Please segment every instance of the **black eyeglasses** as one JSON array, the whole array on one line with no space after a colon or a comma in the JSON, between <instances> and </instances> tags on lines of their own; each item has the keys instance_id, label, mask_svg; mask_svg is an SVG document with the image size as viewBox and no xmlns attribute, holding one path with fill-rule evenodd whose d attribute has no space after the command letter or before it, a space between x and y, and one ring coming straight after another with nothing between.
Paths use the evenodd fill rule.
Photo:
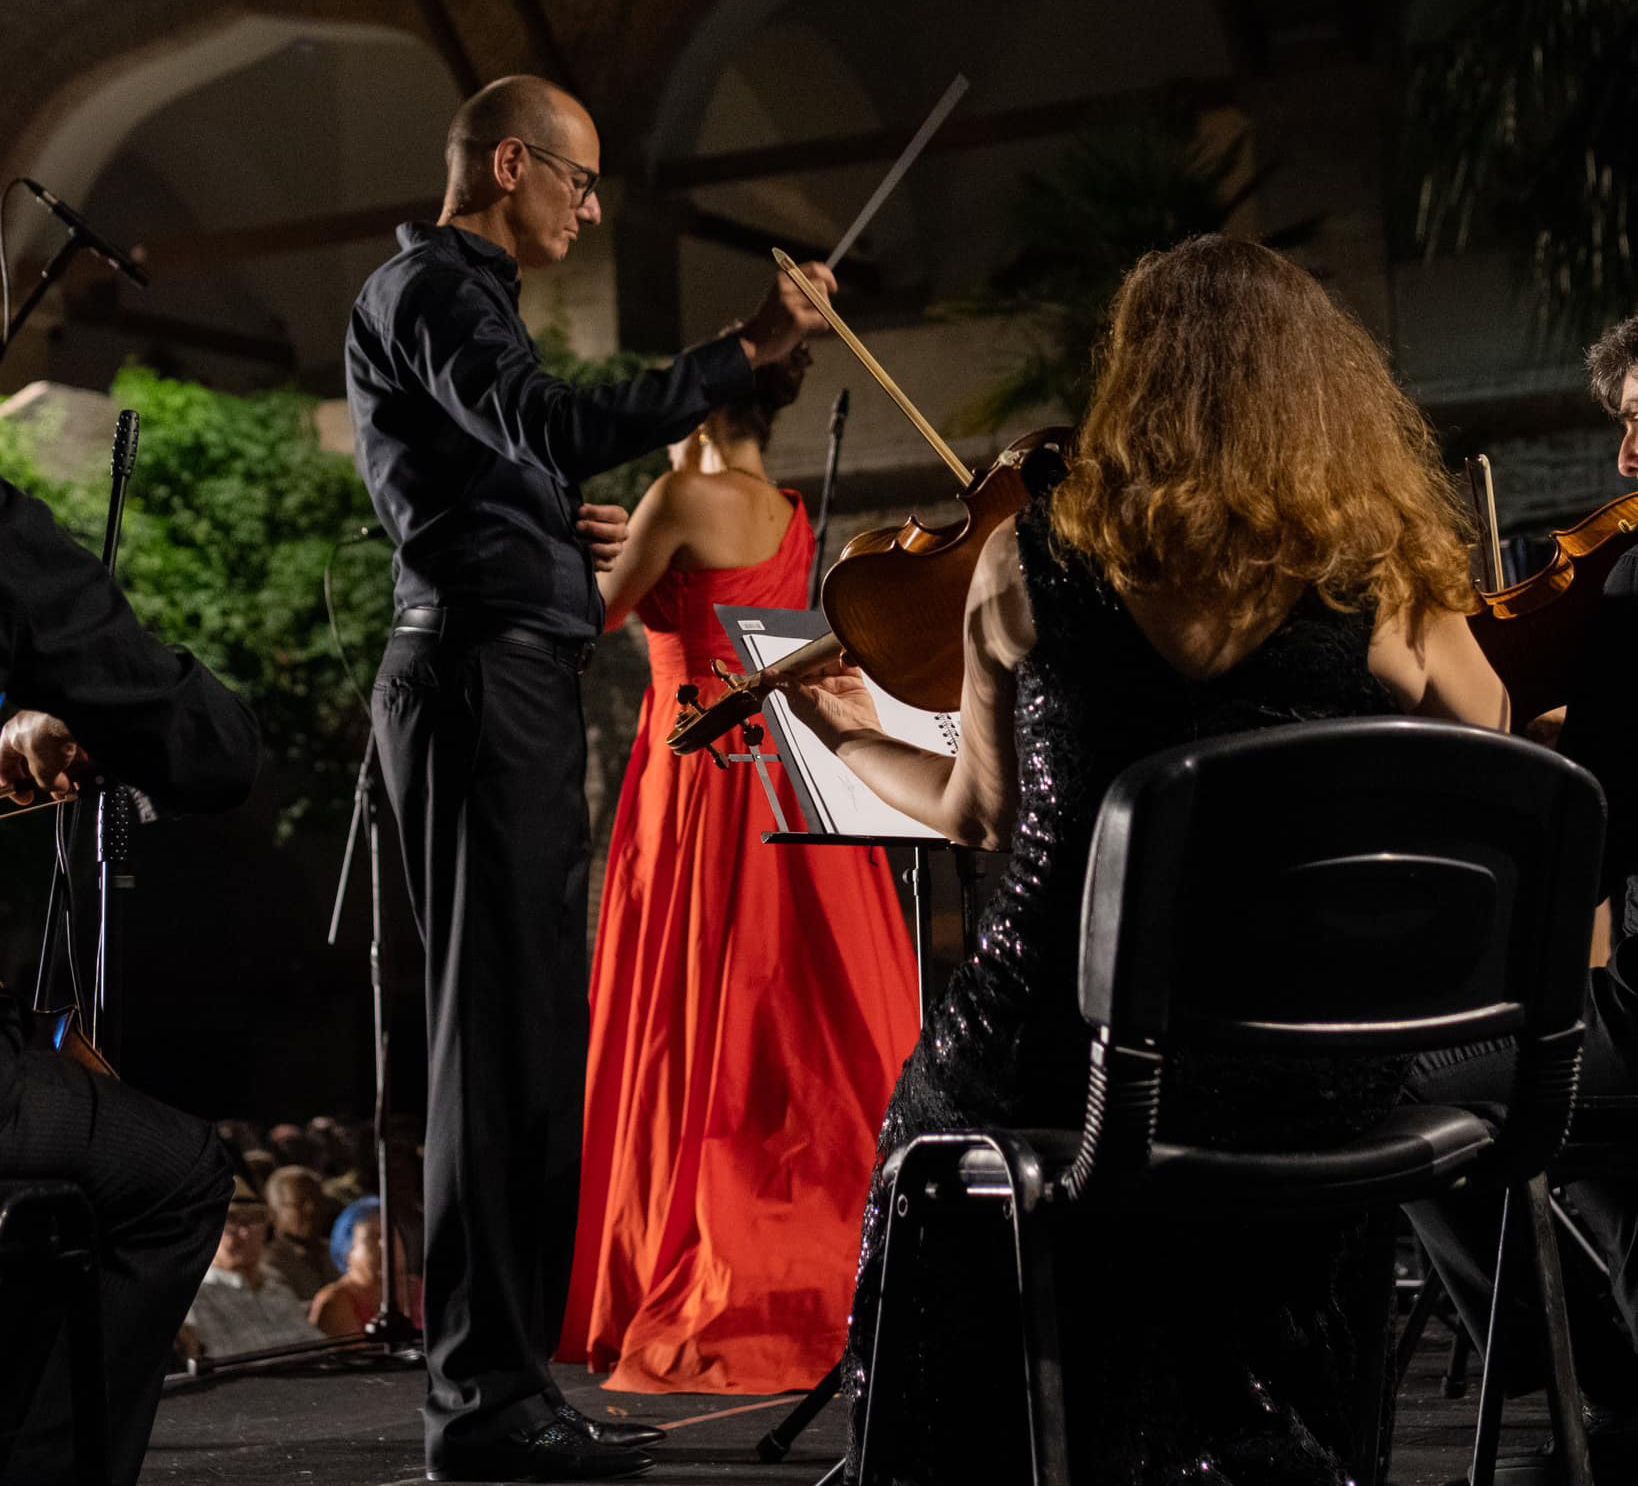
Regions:
<instances>
[{"instance_id":1,"label":"black eyeglasses","mask_svg":"<svg viewBox=\"0 0 1638 1486\"><path fill-rule=\"evenodd\" d=\"M579 192L576 207L582 206L597 187L600 177L599 172L590 169L558 153L524 140L519 139L532 154L545 156L567 167L570 173L568 179L572 187Z\"/></svg>"}]
</instances>

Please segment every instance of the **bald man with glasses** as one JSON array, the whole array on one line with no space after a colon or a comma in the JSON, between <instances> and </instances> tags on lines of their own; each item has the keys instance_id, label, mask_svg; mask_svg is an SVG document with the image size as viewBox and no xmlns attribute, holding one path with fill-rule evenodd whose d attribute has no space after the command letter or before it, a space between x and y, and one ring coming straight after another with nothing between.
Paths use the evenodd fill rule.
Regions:
<instances>
[{"instance_id":1,"label":"bald man with glasses","mask_svg":"<svg viewBox=\"0 0 1638 1486\"><path fill-rule=\"evenodd\" d=\"M741 329L621 384L577 389L545 373L518 310L519 274L563 263L581 232L600 224L598 130L580 102L539 78L513 77L491 84L460 107L448 132L446 196L438 222L400 227L401 251L367 280L349 322L345 363L361 471L395 551L396 620L375 684L372 715L427 959L429 1069L426 1192L427 1463L429 1480L584 1480L641 1473L659 1430L589 1420L565 1402L547 1366L558 1339L574 1250L587 1032L586 911L590 853L580 672L605 620L594 574L611 566L625 541L625 512L582 502L578 482L681 438L715 407L749 395L754 365L778 359L824 324L791 283L779 281ZM832 291L830 271L809 264L808 276Z\"/></svg>"}]
</instances>

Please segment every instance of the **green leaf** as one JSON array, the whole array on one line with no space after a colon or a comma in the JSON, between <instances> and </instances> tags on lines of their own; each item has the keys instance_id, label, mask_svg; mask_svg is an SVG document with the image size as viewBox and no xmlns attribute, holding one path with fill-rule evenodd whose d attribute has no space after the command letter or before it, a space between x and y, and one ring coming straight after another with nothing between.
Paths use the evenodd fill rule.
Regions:
<instances>
[{"instance_id":1,"label":"green leaf","mask_svg":"<svg viewBox=\"0 0 1638 1486\"><path fill-rule=\"evenodd\" d=\"M371 518L370 500L349 459L320 448L313 423L314 399L287 390L239 398L128 366L115 378L113 400L142 414L142 436L123 529L119 578L140 620L169 642L187 645L242 695L260 718L270 754L298 765L276 776L289 784L280 805L282 826L312 812L342 814L352 801L348 767L329 775L314 764L359 757L369 728L330 641L321 588L322 569L340 533ZM391 574L386 552L378 547L353 547L338 554L335 577L338 627L356 668L371 669L391 618ZM108 501L106 484L51 482L39 472L35 431L0 419L0 473L48 502L68 529L93 550L99 550Z\"/></svg>"},{"instance_id":2,"label":"green leaf","mask_svg":"<svg viewBox=\"0 0 1638 1486\"><path fill-rule=\"evenodd\" d=\"M1143 117L1080 135L1051 176L1024 176L1012 207L1016 251L980 292L936 306L941 317L1003 315L1028 321L1029 343L987 391L957 414L957 433L993 433L1013 418L1044 406L1078 419L1093 384L1093 350L1104 333L1109 305L1125 274L1146 252L1165 249L1191 236L1220 231L1268 178L1266 168L1231 193L1227 188L1243 165L1246 141L1242 134L1215 151L1200 145L1195 118L1182 112ZM1310 238L1320 219L1311 218L1275 233L1284 248Z\"/></svg>"}]
</instances>

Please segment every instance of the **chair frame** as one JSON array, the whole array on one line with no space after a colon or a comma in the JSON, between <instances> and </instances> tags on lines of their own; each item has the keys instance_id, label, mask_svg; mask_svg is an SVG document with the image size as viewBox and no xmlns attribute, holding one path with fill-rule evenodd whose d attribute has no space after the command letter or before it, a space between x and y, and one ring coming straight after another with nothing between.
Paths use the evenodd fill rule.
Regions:
<instances>
[{"instance_id":1,"label":"chair frame","mask_svg":"<svg viewBox=\"0 0 1638 1486\"><path fill-rule=\"evenodd\" d=\"M1508 1233L1524 1243L1543 1286L1555 1351L1551 1390L1555 1432L1571 1486L1590 1486L1579 1394L1568 1360L1562 1289L1541 1174L1566 1135L1579 1069L1586 963L1602 838L1602 796L1594 779L1575 765L1527 741L1482 729L1399 718L1281 725L1174 749L1127 769L1106 794L1094 833L1081 914L1080 1006L1093 1035L1085 1112L1080 1130L971 1130L922 1135L898 1153L886 1234L882 1287L861 1447L861 1486L874 1486L871 1440L886 1425L881 1397L898 1347L895 1303L916 1245L911 1236L960 1203L989 1202L1011 1227L1021 1308L1032 1474L1036 1486L1067 1486L1069 1475L1052 1260L1044 1223L1075 1213L1197 1209L1202 1203L1249 1218L1349 1210L1390 1215L1395 1204L1481 1182L1508 1191ZM1373 823L1393 810L1368 798L1336 803L1356 841L1316 865L1318 883L1351 886L1387 926L1404 919L1405 892L1454 883L1472 899L1474 932L1455 984L1421 985L1379 1015L1365 989L1321 1020L1280 1007L1277 993L1239 1015L1189 1002L1191 946L1172 926L1199 921L1201 832L1248 819L1257 790L1266 791L1271 840L1285 827L1299 837L1326 801L1326 781L1374 780L1383 803L1402 787L1469 789L1449 815L1475 817L1489 801L1515 802L1485 882L1462 877L1461 857L1442 855L1440 836L1461 835L1447 820L1419 833L1412 816ZM1505 1038L1518 1048L1513 1096L1497 1123L1456 1108L1402 1105L1359 1138L1327 1151L1241 1152L1157 1139L1165 1058L1177 1046L1368 1056L1419 1052ZM1381 1403L1387 1390L1388 1327L1362 1411L1353 1468L1365 1482L1382 1479ZM1475 1446L1473 1486L1490 1486L1501 1391L1492 1350ZM1331 902L1310 892L1308 929L1321 950ZM1249 881L1279 855L1263 840Z\"/></svg>"}]
</instances>

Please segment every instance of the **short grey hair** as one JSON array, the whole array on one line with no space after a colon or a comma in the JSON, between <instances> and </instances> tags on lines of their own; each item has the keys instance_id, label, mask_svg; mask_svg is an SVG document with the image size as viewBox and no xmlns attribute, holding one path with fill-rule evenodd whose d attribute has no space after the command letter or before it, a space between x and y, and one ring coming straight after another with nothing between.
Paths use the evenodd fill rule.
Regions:
<instances>
[{"instance_id":1,"label":"short grey hair","mask_svg":"<svg viewBox=\"0 0 1638 1486\"><path fill-rule=\"evenodd\" d=\"M281 1203L293 1196L297 1187L310 1184L314 1191L322 1196L322 1185L319 1175L312 1169L297 1165L287 1165L277 1169L268 1176L265 1187L265 1195L267 1203Z\"/></svg>"},{"instance_id":2,"label":"short grey hair","mask_svg":"<svg viewBox=\"0 0 1638 1486\"><path fill-rule=\"evenodd\" d=\"M1638 314L1626 319L1609 329L1588 351L1586 360L1592 391L1599 402L1612 416L1619 413L1623 386L1629 373L1638 369Z\"/></svg>"}]
</instances>

